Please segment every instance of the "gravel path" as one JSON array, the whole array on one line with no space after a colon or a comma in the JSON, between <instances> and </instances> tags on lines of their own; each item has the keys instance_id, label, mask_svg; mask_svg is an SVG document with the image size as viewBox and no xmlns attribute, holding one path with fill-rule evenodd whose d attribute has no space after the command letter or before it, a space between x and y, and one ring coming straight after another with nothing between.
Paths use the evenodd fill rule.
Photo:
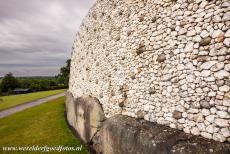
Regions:
<instances>
[{"instance_id":1,"label":"gravel path","mask_svg":"<svg viewBox=\"0 0 230 154\"><path fill-rule=\"evenodd\" d=\"M61 97L65 95L65 93L60 93L62 94L58 94L47 97L40 99L38 99L38 100L23 104L7 109L0 111L0 118L3 118L8 116L17 112L19 112L28 108L30 108L34 106L36 106L40 104L42 104L50 100L51 100Z\"/></svg>"}]
</instances>

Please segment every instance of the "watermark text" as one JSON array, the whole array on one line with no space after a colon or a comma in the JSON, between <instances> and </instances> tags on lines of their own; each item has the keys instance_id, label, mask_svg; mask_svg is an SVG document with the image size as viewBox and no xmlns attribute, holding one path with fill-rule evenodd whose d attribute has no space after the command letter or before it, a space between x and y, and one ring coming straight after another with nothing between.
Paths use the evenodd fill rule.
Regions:
<instances>
[{"instance_id":1,"label":"watermark text","mask_svg":"<svg viewBox=\"0 0 230 154\"><path fill-rule=\"evenodd\" d=\"M81 151L83 147L82 145L76 147L62 146L61 145L57 146L42 146L35 145L31 146L8 146L2 147L2 150L5 151L32 151L47 152L55 151L60 152L76 151Z\"/></svg>"}]
</instances>

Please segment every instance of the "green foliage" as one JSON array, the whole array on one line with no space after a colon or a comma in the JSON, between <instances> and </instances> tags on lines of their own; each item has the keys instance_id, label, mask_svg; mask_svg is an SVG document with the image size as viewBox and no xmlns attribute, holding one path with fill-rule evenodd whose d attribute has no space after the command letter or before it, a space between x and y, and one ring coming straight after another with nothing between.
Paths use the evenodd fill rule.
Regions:
<instances>
[{"instance_id":1,"label":"green foliage","mask_svg":"<svg viewBox=\"0 0 230 154\"><path fill-rule=\"evenodd\" d=\"M34 77L19 77L15 78L12 73L8 73L5 77L0 79L0 95L7 95L13 93L13 90L16 88L31 89L29 90L36 91L42 91L58 89L64 89L68 88L69 77L70 69L70 65L71 61L69 58L66 62L66 66L60 68L60 73L55 77L42 77L38 76Z\"/></svg>"},{"instance_id":2,"label":"green foliage","mask_svg":"<svg viewBox=\"0 0 230 154\"><path fill-rule=\"evenodd\" d=\"M69 58L66 62L66 66L62 67L60 70L60 72L57 77L59 83L65 85L69 86L68 85L69 81L70 67L71 60Z\"/></svg>"},{"instance_id":3,"label":"green foliage","mask_svg":"<svg viewBox=\"0 0 230 154\"><path fill-rule=\"evenodd\" d=\"M1 82L1 87L0 85L1 91L2 92L11 93L12 91L13 90L18 87L20 86L19 81L14 77L12 73L9 73L5 75Z\"/></svg>"},{"instance_id":4,"label":"green foliage","mask_svg":"<svg viewBox=\"0 0 230 154\"><path fill-rule=\"evenodd\" d=\"M3 146L31 146L35 145L42 146L60 146L58 145L73 147L77 147L81 145L80 141L74 137L69 129L64 118L64 98L63 97L56 99L29 109L14 114L5 118L0 119L0 139L1 137L0 144L0 153L8 153L10 154L15 153L15 154L20 153L20 154L25 153L34 153L32 154L40 153L38 154L45 153L49 154L52 153L56 153L60 154L62 153L85 154L89 153L84 145L81 151L75 151L69 152L65 151L59 152L45 152L37 151L31 152L5 151L3 152L2 149Z\"/></svg>"},{"instance_id":5,"label":"green foliage","mask_svg":"<svg viewBox=\"0 0 230 154\"><path fill-rule=\"evenodd\" d=\"M67 84L61 83L59 81L57 77L18 77L20 85L19 88L28 88L32 90L33 91L42 91L58 89L64 89L68 88L68 81Z\"/></svg>"},{"instance_id":6,"label":"green foliage","mask_svg":"<svg viewBox=\"0 0 230 154\"><path fill-rule=\"evenodd\" d=\"M41 88L40 84L36 83L31 83L29 87L32 91L40 91L41 89Z\"/></svg>"},{"instance_id":7,"label":"green foliage","mask_svg":"<svg viewBox=\"0 0 230 154\"><path fill-rule=\"evenodd\" d=\"M28 88L32 90L33 91L41 91L57 89L62 89L66 88L66 86L60 85L55 77L41 78L30 78L26 77L28 78L20 78L19 83L20 81L20 88Z\"/></svg>"}]
</instances>

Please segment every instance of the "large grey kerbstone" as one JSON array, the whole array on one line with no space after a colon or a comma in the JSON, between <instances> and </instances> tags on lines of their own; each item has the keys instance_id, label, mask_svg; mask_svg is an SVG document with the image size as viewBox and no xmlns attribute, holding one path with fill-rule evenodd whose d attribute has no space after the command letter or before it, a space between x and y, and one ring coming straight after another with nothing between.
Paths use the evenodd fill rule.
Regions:
<instances>
[{"instance_id":1,"label":"large grey kerbstone","mask_svg":"<svg viewBox=\"0 0 230 154\"><path fill-rule=\"evenodd\" d=\"M230 151L230 144L226 143L222 143L214 141L197 136L187 134L179 130L173 129L166 126L161 125L143 120L140 120L126 116L120 115L116 115L104 121L104 123L100 130L95 136L92 141L93 143L93 147L98 153L109 154L192 154L196 153L203 154L209 153L220 154L228 154Z\"/></svg>"},{"instance_id":2,"label":"large grey kerbstone","mask_svg":"<svg viewBox=\"0 0 230 154\"><path fill-rule=\"evenodd\" d=\"M104 113L99 101L99 100L93 97L86 95L83 96L75 99L74 98L70 92L67 92L66 97L66 101L65 99L67 114L67 119L69 123L75 130L79 136L85 143L89 143L90 142L92 138L99 129L101 127L102 123L105 119Z\"/></svg>"}]
</instances>

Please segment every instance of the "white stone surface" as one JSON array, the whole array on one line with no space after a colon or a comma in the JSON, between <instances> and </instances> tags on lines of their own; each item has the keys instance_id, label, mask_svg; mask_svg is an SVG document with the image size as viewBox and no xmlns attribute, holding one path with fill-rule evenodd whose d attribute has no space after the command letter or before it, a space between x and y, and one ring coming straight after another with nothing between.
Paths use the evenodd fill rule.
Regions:
<instances>
[{"instance_id":1,"label":"white stone surface","mask_svg":"<svg viewBox=\"0 0 230 154\"><path fill-rule=\"evenodd\" d=\"M85 95L90 95L99 99L107 118L117 114L123 114L137 118L137 113L147 120L160 123L172 127L183 130L189 133L220 141L227 141L229 130L230 92L229 91L230 74L229 53L230 38L229 23L230 18L229 3L225 2L191 1L179 1L175 2L167 1L141 1L137 0L129 1L121 0L115 8L112 2L106 0L98 2L92 8L84 20L76 36L73 46L69 86L69 90L73 94L75 98ZM174 111L178 111L176 116L180 119L173 118ZM123 107L118 106L121 101L125 102ZM157 14L157 21L151 18Z\"/></svg>"},{"instance_id":2,"label":"white stone surface","mask_svg":"<svg viewBox=\"0 0 230 154\"><path fill-rule=\"evenodd\" d=\"M224 68L225 64L224 66L224 62L221 62L214 64L211 68L210 70L214 72L218 71Z\"/></svg>"},{"instance_id":3,"label":"white stone surface","mask_svg":"<svg viewBox=\"0 0 230 154\"><path fill-rule=\"evenodd\" d=\"M229 126L228 121L228 120L217 118L218 119L214 119L216 120L214 121L217 126L222 127L228 127Z\"/></svg>"},{"instance_id":4,"label":"white stone surface","mask_svg":"<svg viewBox=\"0 0 230 154\"><path fill-rule=\"evenodd\" d=\"M230 87L226 85L219 87L219 91L224 92L228 92L230 89Z\"/></svg>"},{"instance_id":5,"label":"white stone surface","mask_svg":"<svg viewBox=\"0 0 230 154\"><path fill-rule=\"evenodd\" d=\"M210 115L206 117L206 120L211 123L213 123L215 118L215 115Z\"/></svg>"},{"instance_id":6,"label":"white stone surface","mask_svg":"<svg viewBox=\"0 0 230 154\"><path fill-rule=\"evenodd\" d=\"M197 127L193 127L191 130L191 133L195 135L200 135L200 132L198 128Z\"/></svg>"},{"instance_id":7,"label":"white stone surface","mask_svg":"<svg viewBox=\"0 0 230 154\"><path fill-rule=\"evenodd\" d=\"M230 38L225 38L224 43L228 48L230 45Z\"/></svg>"},{"instance_id":8,"label":"white stone surface","mask_svg":"<svg viewBox=\"0 0 230 154\"><path fill-rule=\"evenodd\" d=\"M228 29L224 36L226 37L230 37L230 29Z\"/></svg>"},{"instance_id":9,"label":"white stone surface","mask_svg":"<svg viewBox=\"0 0 230 154\"><path fill-rule=\"evenodd\" d=\"M209 133L205 132L201 132L201 136L206 137L204 138L212 139L212 135Z\"/></svg>"},{"instance_id":10,"label":"white stone surface","mask_svg":"<svg viewBox=\"0 0 230 154\"><path fill-rule=\"evenodd\" d=\"M202 69L208 70L209 69L215 64L219 62L216 61L209 61L204 63L199 67Z\"/></svg>"},{"instance_id":11,"label":"white stone surface","mask_svg":"<svg viewBox=\"0 0 230 154\"><path fill-rule=\"evenodd\" d=\"M224 70L221 70L219 71L215 73L214 72L214 76L215 78L221 80L219 79L224 79L225 77L229 77L230 73Z\"/></svg>"},{"instance_id":12,"label":"white stone surface","mask_svg":"<svg viewBox=\"0 0 230 154\"><path fill-rule=\"evenodd\" d=\"M216 38L224 36L224 32L222 30L218 29L219 30L215 30L212 35L212 38Z\"/></svg>"}]
</instances>

